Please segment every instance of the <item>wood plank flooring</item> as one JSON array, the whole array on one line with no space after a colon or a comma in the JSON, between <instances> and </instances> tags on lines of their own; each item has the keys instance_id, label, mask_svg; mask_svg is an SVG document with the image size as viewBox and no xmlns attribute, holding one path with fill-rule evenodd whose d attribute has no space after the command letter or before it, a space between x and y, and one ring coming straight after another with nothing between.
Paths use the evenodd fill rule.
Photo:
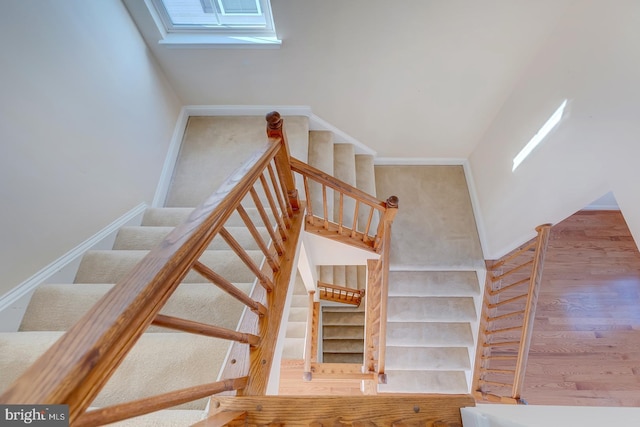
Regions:
<instances>
[{"instance_id":1,"label":"wood plank flooring","mask_svg":"<svg viewBox=\"0 0 640 427\"><path fill-rule=\"evenodd\" d=\"M537 309L533 335L522 397L531 404L596 406L640 406L640 254L619 211L581 211L552 228Z\"/></svg>"}]
</instances>

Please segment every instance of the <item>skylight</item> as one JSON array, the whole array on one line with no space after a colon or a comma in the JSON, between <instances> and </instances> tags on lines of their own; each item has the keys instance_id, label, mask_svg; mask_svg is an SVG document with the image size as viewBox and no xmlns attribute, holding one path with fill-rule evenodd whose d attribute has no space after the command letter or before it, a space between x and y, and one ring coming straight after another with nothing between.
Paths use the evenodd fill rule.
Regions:
<instances>
[{"instance_id":1,"label":"skylight","mask_svg":"<svg viewBox=\"0 0 640 427\"><path fill-rule=\"evenodd\" d=\"M558 124L561 119L568 100L566 98L562 103L542 127L538 131L518 154L517 154L513 160L513 166L512 171L515 171L516 169L524 160L544 139L553 128Z\"/></svg>"},{"instance_id":2,"label":"skylight","mask_svg":"<svg viewBox=\"0 0 640 427\"><path fill-rule=\"evenodd\" d=\"M161 44L245 44L249 43L268 44L281 44L276 35L269 0L150 0L160 22L156 22L164 35Z\"/></svg>"}]
</instances>

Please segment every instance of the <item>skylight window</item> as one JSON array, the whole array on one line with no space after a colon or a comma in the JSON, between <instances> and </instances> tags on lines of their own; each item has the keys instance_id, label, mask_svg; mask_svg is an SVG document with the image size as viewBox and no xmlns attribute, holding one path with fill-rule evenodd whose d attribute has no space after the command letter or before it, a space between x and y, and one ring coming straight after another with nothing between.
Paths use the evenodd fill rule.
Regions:
<instances>
[{"instance_id":1,"label":"skylight window","mask_svg":"<svg viewBox=\"0 0 640 427\"><path fill-rule=\"evenodd\" d=\"M525 159L544 139L555 126L559 123L561 119L568 100L566 98L555 112L516 156L513 160L513 166L512 171L515 171L516 169Z\"/></svg>"},{"instance_id":2,"label":"skylight window","mask_svg":"<svg viewBox=\"0 0 640 427\"><path fill-rule=\"evenodd\" d=\"M269 0L150 0L160 22L156 22L164 36L161 44L249 44L253 43L264 44L281 44L276 35Z\"/></svg>"}]
</instances>

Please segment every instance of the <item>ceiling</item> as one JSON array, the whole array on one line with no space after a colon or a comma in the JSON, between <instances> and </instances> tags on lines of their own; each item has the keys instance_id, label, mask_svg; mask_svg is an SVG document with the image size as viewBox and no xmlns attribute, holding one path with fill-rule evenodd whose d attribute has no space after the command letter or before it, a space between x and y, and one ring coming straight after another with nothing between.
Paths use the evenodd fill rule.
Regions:
<instances>
[{"instance_id":1,"label":"ceiling","mask_svg":"<svg viewBox=\"0 0 640 427\"><path fill-rule=\"evenodd\" d=\"M315 114L376 151L379 157L410 158L467 158L484 135L507 98L538 52L553 41L554 30L569 16L576 0L405 0L401 2L374 0L325 0L319 1L271 0L278 36L283 40L280 49L256 49L168 48L157 43L159 36L150 19L132 10L131 1L125 0L152 52L185 105L309 105Z\"/></svg>"}]
</instances>

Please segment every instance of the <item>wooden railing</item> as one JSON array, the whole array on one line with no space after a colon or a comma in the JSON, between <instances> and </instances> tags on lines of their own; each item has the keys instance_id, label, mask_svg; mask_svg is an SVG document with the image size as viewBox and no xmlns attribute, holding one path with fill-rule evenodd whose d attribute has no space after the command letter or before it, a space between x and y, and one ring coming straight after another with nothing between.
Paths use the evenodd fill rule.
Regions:
<instances>
[{"instance_id":1,"label":"wooden railing","mask_svg":"<svg viewBox=\"0 0 640 427\"><path fill-rule=\"evenodd\" d=\"M398 197L392 196L384 202L319 170L292 157L291 162L292 171L301 175L303 179L307 205L305 231L315 234L379 254L379 258L368 261L368 272L365 315L365 340L363 373L368 379L372 373L377 374L379 382L386 382L384 371L386 338L386 315L388 290L389 262L391 242L391 227L398 210ZM329 191L335 192L338 201L337 218L330 216L328 195ZM322 190L322 206L313 206L310 182ZM305 370L305 379L311 379L311 373ZM346 206L353 206L353 212L346 212ZM353 218L348 223L344 222L347 217ZM374 227L376 220L378 225Z\"/></svg>"},{"instance_id":2,"label":"wooden railing","mask_svg":"<svg viewBox=\"0 0 640 427\"><path fill-rule=\"evenodd\" d=\"M328 301L341 303L356 306L360 306L363 297L365 293L365 291L361 289L356 289L330 284L318 281L317 287L320 299Z\"/></svg>"},{"instance_id":3,"label":"wooden railing","mask_svg":"<svg viewBox=\"0 0 640 427\"><path fill-rule=\"evenodd\" d=\"M82 318L0 396L0 402L4 404L69 404L69 422L74 426L91 426L110 423L170 407L225 391L236 390L239 395L264 395L293 266L297 244L303 221L302 216L303 205L299 202L291 170L289 154L280 116L274 112L267 116L269 142L226 180L218 190L194 211L184 223L177 227L118 283ZM223 380L87 412L88 407L150 324L232 341L233 368L223 370ZM238 331L158 314L190 270L195 270L247 306L251 311L245 315ZM261 286L256 286L251 295L247 295L198 259L218 233L255 275ZM241 216L267 261L262 267L256 264L225 227L225 222L235 211ZM243 205L248 194L271 238L271 244L264 241Z\"/></svg>"},{"instance_id":4,"label":"wooden railing","mask_svg":"<svg viewBox=\"0 0 640 427\"><path fill-rule=\"evenodd\" d=\"M499 260L487 262L487 274L474 371L473 390L476 399L505 403L524 403L521 395L534 322L536 305L541 281L543 266L551 225L546 224L536 227L537 237Z\"/></svg>"}]
</instances>

